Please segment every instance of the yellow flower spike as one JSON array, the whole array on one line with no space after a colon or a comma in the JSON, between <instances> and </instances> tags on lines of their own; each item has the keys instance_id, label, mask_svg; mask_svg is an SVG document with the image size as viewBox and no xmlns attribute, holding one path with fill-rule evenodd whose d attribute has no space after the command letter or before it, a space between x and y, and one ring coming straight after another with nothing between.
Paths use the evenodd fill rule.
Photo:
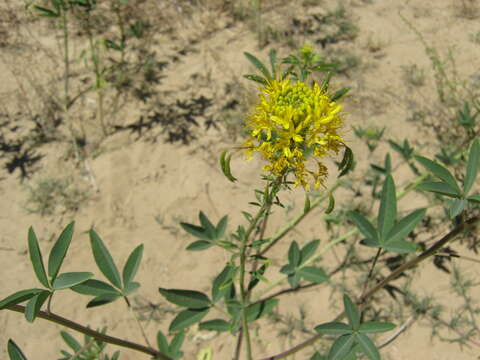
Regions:
<instances>
[{"instance_id":1,"label":"yellow flower spike","mask_svg":"<svg viewBox=\"0 0 480 360\"><path fill-rule=\"evenodd\" d=\"M330 153L337 153L343 145L344 140L339 133L343 125L343 121L339 114L342 109L341 105L331 100L327 93L322 92L320 87L317 83L310 87L305 82L292 82L288 79L282 80L275 79L271 81L262 88L259 97L259 101L247 120L246 125L251 135L247 141L250 147L247 151L247 156L254 152L259 152L268 163L263 169L275 176L280 176L289 170L295 177L295 186L302 186L306 189L310 188L308 178L312 179L315 188L321 187L327 175L327 169L319 160ZM307 169L306 164L307 158L314 156L319 169L315 172Z\"/></svg>"}]
</instances>

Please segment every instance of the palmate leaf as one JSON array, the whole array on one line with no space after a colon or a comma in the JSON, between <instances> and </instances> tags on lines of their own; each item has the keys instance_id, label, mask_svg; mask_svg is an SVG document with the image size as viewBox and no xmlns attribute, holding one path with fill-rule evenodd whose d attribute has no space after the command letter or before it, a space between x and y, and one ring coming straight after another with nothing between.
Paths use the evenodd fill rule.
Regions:
<instances>
[{"instance_id":1,"label":"palmate leaf","mask_svg":"<svg viewBox=\"0 0 480 360\"><path fill-rule=\"evenodd\" d=\"M30 227L28 233L28 246L31 262L33 266L34 271L37 277L41 284L48 288L50 287L47 275L45 269L41 252L36 235L32 227Z\"/></svg>"},{"instance_id":2,"label":"palmate leaf","mask_svg":"<svg viewBox=\"0 0 480 360\"><path fill-rule=\"evenodd\" d=\"M337 335L343 335L350 334L354 331L353 330L351 326L343 323L335 322L331 322L327 323L321 324L315 327L315 331L322 334Z\"/></svg>"},{"instance_id":3,"label":"palmate leaf","mask_svg":"<svg viewBox=\"0 0 480 360\"><path fill-rule=\"evenodd\" d=\"M461 190L458 186L457 182L453 176L446 168L439 164L427 158L418 155L414 157L423 166L429 171L449 185L454 190L456 194L461 194Z\"/></svg>"},{"instance_id":4,"label":"palmate leaf","mask_svg":"<svg viewBox=\"0 0 480 360\"><path fill-rule=\"evenodd\" d=\"M381 247L388 251L390 251L400 253L409 253L417 251L418 247L418 245L412 242L409 242L401 240L396 240L398 241L391 241L384 243L383 243Z\"/></svg>"},{"instance_id":5,"label":"palmate leaf","mask_svg":"<svg viewBox=\"0 0 480 360\"><path fill-rule=\"evenodd\" d=\"M246 311L247 315L247 322L251 322L255 321L264 316L267 315L272 312L274 307L278 305L279 300L277 299L270 299L248 306L248 307Z\"/></svg>"},{"instance_id":6,"label":"palmate leaf","mask_svg":"<svg viewBox=\"0 0 480 360\"><path fill-rule=\"evenodd\" d=\"M42 306L51 294L51 292L47 290L43 290L45 291L41 292L33 297L29 300L26 306L25 313L24 312L25 317L28 322L32 323L35 319Z\"/></svg>"},{"instance_id":7,"label":"palmate leaf","mask_svg":"<svg viewBox=\"0 0 480 360\"><path fill-rule=\"evenodd\" d=\"M116 300L122 296L120 295L119 295L111 293L104 293L104 294L97 296L94 298L88 303L87 303L86 307L89 308L105 305L115 301Z\"/></svg>"},{"instance_id":8,"label":"palmate leaf","mask_svg":"<svg viewBox=\"0 0 480 360\"><path fill-rule=\"evenodd\" d=\"M212 303L219 301L222 297L226 295L227 291L229 290L229 286L232 282L232 278L234 273L234 267L227 265L222 271L214 280L212 286Z\"/></svg>"},{"instance_id":9,"label":"palmate leaf","mask_svg":"<svg viewBox=\"0 0 480 360\"><path fill-rule=\"evenodd\" d=\"M11 339L9 339L8 342L7 349L10 360L27 360L26 356L23 353L16 343Z\"/></svg>"},{"instance_id":10,"label":"palmate leaf","mask_svg":"<svg viewBox=\"0 0 480 360\"><path fill-rule=\"evenodd\" d=\"M80 343L72 336L68 333L64 331L61 331L60 333L62 338L65 342L74 352L78 352L82 347Z\"/></svg>"},{"instance_id":11,"label":"palmate leaf","mask_svg":"<svg viewBox=\"0 0 480 360\"><path fill-rule=\"evenodd\" d=\"M414 211L397 222L385 238L385 242L395 241L402 240L412 231L423 218L427 209L419 209Z\"/></svg>"},{"instance_id":12,"label":"palmate leaf","mask_svg":"<svg viewBox=\"0 0 480 360\"><path fill-rule=\"evenodd\" d=\"M361 347L363 352L367 355L370 360L381 360L380 355L375 345L367 336L362 333L357 333L355 336L356 340Z\"/></svg>"},{"instance_id":13,"label":"palmate leaf","mask_svg":"<svg viewBox=\"0 0 480 360\"><path fill-rule=\"evenodd\" d=\"M449 217L452 219L456 217L458 215L464 210L468 203L468 201L464 199L453 199L449 208Z\"/></svg>"},{"instance_id":14,"label":"palmate leaf","mask_svg":"<svg viewBox=\"0 0 480 360\"><path fill-rule=\"evenodd\" d=\"M125 287L133 280L139 268L143 254L144 247L143 244L135 248L130 255L126 262L122 272L123 283Z\"/></svg>"},{"instance_id":15,"label":"palmate leaf","mask_svg":"<svg viewBox=\"0 0 480 360\"><path fill-rule=\"evenodd\" d=\"M365 334L372 333L379 333L389 331L395 328L395 326L393 323L383 322L373 321L362 323L358 331Z\"/></svg>"},{"instance_id":16,"label":"palmate leaf","mask_svg":"<svg viewBox=\"0 0 480 360\"><path fill-rule=\"evenodd\" d=\"M159 292L170 302L176 305L188 308L193 309L205 308L211 305L210 299L204 294L200 292L191 290L169 289L159 288Z\"/></svg>"},{"instance_id":17,"label":"palmate leaf","mask_svg":"<svg viewBox=\"0 0 480 360\"><path fill-rule=\"evenodd\" d=\"M110 253L105 245L101 239L95 231L92 228L89 232L90 236L90 240L95 262L100 270L111 283L115 286L120 289L122 288L122 282L117 268Z\"/></svg>"},{"instance_id":18,"label":"palmate leaf","mask_svg":"<svg viewBox=\"0 0 480 360\"><path fill-rule=\"evenodd\" d=\"M94 279L90 279L78 285L71 287L71 290L84 295L98 296L106 293L116 295L121 295L119 291L107 283L99 280Z\"/></svg>"},{"instance_id":19,"label":"palmate leaf","mask_svg":"<svg viewBox=\"0 0 480 360\"><path fill-rule=\"evenodd\" d=\"M36 295L46 290L42 289L35 288L33 289L28 289L19 291L7 297L0 301L0 310L2 310L9 306L21 303L22 302L30 299Z\"/></svg>"},{"instance_id":20,"label":"palmate leaf","mask_svg":"<svg viewBox=\"0 0 480 360\"><path fill-rule=\"evenodd\" d=\"M476 139L473 143L470 150L468 160L467 167L464 184L464 196L467 196L471 188L474 183L477 176L478 170L480 166L480 140Z\"/></svg>"},{"instance_id":21,"label":"palmate leaf","mask_svg":"<svg viewBox=\"0 0 480 360\"><path fill-rule=\"evenodd\" d=\"M202 320L208 313L210 309L208 307L203 309L188 309L181 312L173 319L169 327L169 332L175 332L180 331Z\"/></svg>"},{"instance_id":22,"label":"palmate leaf","mask_svg":"<svg viewBox=\"0 0 480 360\"><path fill-rule=\"evenodd\" d=\"M74 222L70 222L60 235L58 239L55 243L49 254L48 267L48 274L51 278L52 283L54 281L59 271L67 252L70 245L73 234L74 226Z\"/></svg>"},{"instance_id":23,"label":"palmate leaf","mask_svg":"<svg viewBox=\"0 0 480 360\"><path fill-rule=\"evenodd\" d=\"M328 360L343 360L350 351L354 344L355 336L350 334L346 335L343 335L336 339L331 348L328 356Z\"/></svg>"},{"instance_id":24,"label":"palmate leaf","mask_svg":"<svg viewBox=\"0 0 480 360\"><path fill-rule=\"evenodd\" d=\"M394 225L396 220L396 207L397 209L396 198L395 185L392 177L389 173L386 178L384 184L381 197L381 201L378 216L378 230L380 234L381 239L384 240L385 236L390 232Z\"/></svg>"},{"instance_id":25,"label":"palmate leaf","mask_svg":"<svg viewBox=\"0 0 480 360\"><path fill-rule=\"evenodd\" d=\"M359 230L365 237L378 243L378 235L377 231L370 221L367 219L362 215L354 211L349 211L348 210L347 215L350 219L357 227Z\"/></svg>"},{"instance_id":26,"label":"palmate leaf","mask_svg":"<svg viewBox=\"0 0 480 360\"><path fill-rule=\"evenodd\" d=\"M316 239L311 241L304 246L301 250L301 264L305 263L315 252L318 247L320 243L320 240Z\"/></svg>"},{"instance_id":27,"label":"palmate leaf","mask_svg":"<svg viewBox=\"0 0 480 360\"><path fill-rule=\"evenodd\" d=\"M61 273L53 282L51 287L55 290L59 290L69 288L76 285L80 284L92 278L93 274L89 272L70 272L66 273Z\"/></svg>"},{"instance_id":28,"label":"palmate leaf","mask_svg":"<svg viewBox=\"0 0 480 360\"><path fill-rule=\"evenodd\" d=\"M360 325L360 316L355 306L351 300L348 296L348 295L344 294L343 299L345 311L347 317L350 324L354 330L358 329Z\"/></svg>"},{"instance_id":29,"label":"palmate leaf","mask_svg":"<svg viewBox=\"0 0 480 360\"><path fill-rule=\"evenodd\" d=\"M417 188L420 190L432 192L440 194L451 197L455 197L457 198L461 196L461 193L456 190L457 189L453 187L449 184L445 182L425 182L420 184Z\"/></svg>"},{"instance_id":30,"label":"palmate leaf","mask_svg":"<svg viewBox=\"0 0 480 360\"><path fill-rule=\"evenodd\" d=\"M300 264L301 260L301 253L298 245L296 241L292 241L289 248L288 255L288 260L290 265L294 267L296 267Z\"/></svg>"},{"instance_id":31,"label":"palmate leaf","mask_svg":"<svg viewBox=\"0 0 480 360\"><path fill-rule=\"evenodd\" d=\"M320 283L325 282L329 280L328 276L323 269L316 267L310 266L309 266L301 268L298 272L298 275L302 278L308 281L315 283Z\"/></svg>"},{"instance_id":32,"label":"palmate leaf","mask_svg":"<svg viewBox=\"0 0 480 360\"><path fill-rule=\"evenodd\" d=\"M207 321L206 321L199 324L199 329L202 330L207 330L212 331L223 332L230 331L231 324L228 322L222 319L215 319Z\"/></svg>"}]
</instances>

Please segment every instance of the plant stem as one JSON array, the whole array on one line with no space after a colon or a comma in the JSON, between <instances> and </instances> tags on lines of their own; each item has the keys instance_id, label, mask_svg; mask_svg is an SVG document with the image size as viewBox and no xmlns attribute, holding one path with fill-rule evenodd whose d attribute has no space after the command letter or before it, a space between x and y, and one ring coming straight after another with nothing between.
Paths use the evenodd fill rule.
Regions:
<instances>
[{"instance_id":1,"label":"plant stem","mask_svg":"<svg viewBox=\"0 0 480 360\"><path fill-rule=\"evenodd\" d=\"M146 343L149 347L152 347L140 322L138 318L134 312L131 306L131 304L127 296L124 296L124 299L130 312L134 318L137 324Z\"/></svg>"},{"instance_id":2,"label":"plant stem","mask_svg":"<svg viewBox=\"0 0 480 360\"><path fill-rule=\"evenodd\" d=\"M382 250L382 248L379 248L374 258L373 262L363 286L362 294L360 298L362 299L367 289L368 284L371 278L375 267ZM363 321L364 310L362 307L361 314L361 318Z\"/></svg>"},{"instance_id":3,"label":"plant stem","mask_svg":"<svg viewBox=\"0 0 480 360\"><path fill-rule=\"evenodd\" d=\"M60 316L53 313L48 313L44 311L39 311L37 317L53 322L71 329L94 338L100 341L141 352L153 356L157 359L166 360L173 360L173 359L150 347L145 346L125 340L110 336L91 329L75 322ZM6 309L24 314L26 308L25 306L16 304L18 305L12 305L6 308Z\"/></svg>"},{"instance_id":4,"label":"plant stem","mask_svg":"<svg viewBox=\"0 0 480 360\"><path fill-rule=\"evenodd\" d=\"M364 303L374 294L405 271L417 265L421 262L432 256L449 242L453 240L457 235L475 226L480 220L480 216L475 216L462 223L457 226L428 249L424 251L424 252L398 268L368 291L359 299L358 304ZM322 334L317 334L312 337L297 345L279 354L262 359L263 360L275 360L284 358L289 355L293 354L310 345L322 337ZM341 312L333 321L340 321L345 316L345 312Z\"/></svg>"},{"instance_id":5,"label":"plant stem","mask_svg":"<svg viewBox=\"0 0 480 360\"><path fill-rule=\"evenodd\" d=\"M68 22L67 9L66 5L61 7L62 19L63 35L64 57L65 74L64 75L64 111L65 121L69 130L76 160L80 162L80 156L78 147L74 132L73 126L69 114L69 79L70 75L69 54L69 41Z\"/></svg>"}]
</instances>

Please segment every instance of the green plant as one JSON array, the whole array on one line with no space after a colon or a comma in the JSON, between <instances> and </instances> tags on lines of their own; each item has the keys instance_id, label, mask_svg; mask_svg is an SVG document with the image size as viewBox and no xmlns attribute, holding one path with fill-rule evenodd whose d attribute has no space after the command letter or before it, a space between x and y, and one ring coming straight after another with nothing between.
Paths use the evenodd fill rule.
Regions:
<instances>
[{"instance_id":1,"label":"green plant","mask_svg":"<svg viewBox=\"0 0 480 360\"><path fill-rule=\"evenodd\" d=\"M325 311L331 321L317 325L318 321L302 314L299 328L308 334L309 338L265 359L281 359L296 353L321 340L326 350L315 350L310 359L356 359L357 355L372 360L380 359L380 352L371 335L392 330L395 312L385 310L373 297L381 291L402 295L409 302L394 305L398 311L411 304L417 314L428 314L436 321L442 321L439 309L427 298L421 299L411 294L410 287L416 276L415 269L419 264L446 252L446 248L460 237L466 242L480 221L478 210L480 195L475 185L480 164L480 139L470 139L462 150L461 173L453 173L446 167L415 152L407 140L401 144L390 141L392 148L400 154L403 162L417 162L425 172L411 166L411 180L398 191L395 176L398 165L387 152L383 165L371 164L376 173L370 204L379 203L377 216L371 214L373 206L353 211L350 198L336 213L335 191L343 187L357 193L352 179L344 180L347 176L353 176L353 152L342 137L343 116L340 103L348 88L331 91L331 75L326 75L321 83L308 82L313 71L315 55L311 49L303 48L303 55L278 60L274 51L270 52L268 66L250 53L245 56L260 73L245 76L262 85L259 100L247 120L248 137L242 146L223 151L220 157L220 168L229 182L237 181L231 159L241 149L248 157L258 152L267 162L262 177L264 188L254 190L254 199L249 204L255 211L241 211L246 221L232 229L227 214L214 222L201 210L196 224L181 222L179 226L194 239L185 250L196 252L217 248L228 254L228 259L218 267L208 293L192 289L159 287L159 295L179 309L169 325L169 334L158 331L156 346L150 345L139 320L134 313L146 345L110 336L57 315L52 309L50 301L55 292L68 289L92 298L86 307L96 307L122 299L132 311L129 297L141 286L135 279L143 254L143 244L132 251L120 272L104 242L93 228L88 231L93 258L106 281L94 279L91 272L59 273L73 236L74 223L69 223L51 249L46 270L38 241L33 228L28 230L28 250L35 275L42 287L18 291L0 301L0 309L24 313L28 321L43 318L89 336L99 343L108 343L135 350L156 359L168 360L182 358L187 329L196 323L202 329L232 334L237 340L233 358L254 359L253 324L273 313L283 295L299 293L306 289L331 286L343 298L343 310L335 316L333 306ZM273 261L271 251L308 216L312 216L322 205L331 227L341 227L341 235L330 237L323 244L318 238L300 242L292 240L281 262ZM267 234L268 220L274 210L285 207L280 197L294 186L306 189L304 205L285 225ZM454 273L454 285L468 313L467 319L476 329L476 310L469 291L474 284ZM324 164L326 156L342 152L344 157L338 164L338 180L328 187L324 184L329 170ZM427 218L438 203L449 216L439 218L439 223L449 225L442 236L427 226ZM405 212L397 205L412 190L424 195L427 205ZM11 339L8 348L10 360L26 359ZM338 256L338 264L330 269L323 256L330 251ZM368 133L360 131L362 135L378 142L382 141L383 129ZM422 231L432 235L428 241L418 241L413 234ZM77 351L79 344L63 334L72 349ZM203 349L200 355L204 360L212 357L212 351ZM399 288L398 281L401 276L409 278ZM345 250L340 256L334 249L343 246ZM286 320L288 328L294 330L293 322ZM378 274L381 265L387 274ZM473 336L469 332L463 339L469 340ZM454 323L449 327L461 332ZM336 284L338 275L345 276ZM289 67L283 71L280 63ZM28 300L26 307L19 304Z\"/></svg>"}]
</instances>

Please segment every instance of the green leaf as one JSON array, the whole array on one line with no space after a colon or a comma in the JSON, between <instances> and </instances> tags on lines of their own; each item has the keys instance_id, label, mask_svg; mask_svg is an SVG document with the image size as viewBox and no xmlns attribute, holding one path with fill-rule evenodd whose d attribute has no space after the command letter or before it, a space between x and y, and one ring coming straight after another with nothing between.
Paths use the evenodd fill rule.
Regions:
<instances>
[{"instance_id":1,"label":"green leaf","mask_svg":"<svg viewBox=\"0 0 480 360\"><path fill-rule=\"evenodd\" d=\"M194 309L205 308L211 305L209 298L204 294L200 292L191 290L169 289L159 288L159 292L170 302L179 306L186 307L190 309Z\"/></svg>"},{"instance_id":2,"label":"green leaf","mask_svg":"<svg viewBox=\"0 0 480 360\"><path fill-rule=\"evenodd\" d=\"M363 351L368 357L371 360L381 360L380 355L374 343L365 335L361 333L357 333L355 336Z\"/></svg>"},{"instance_id":3,"label":"green leaf","mask_svg":"<svg viewBox=\"0 0 480 360\"><path fill-rule=\"evenodd\" d=\"M310 211L311 205L311 204L308 194L306 194L306 196L304 206L304 213L308 213Z\"/></svg>"},{"instance_id":4,"label":"green leaf","mask_svg":"<svg viewBox=\"0 0 480 360\"><path fill-rule=\"evenodd\" d=\"M172 332L180 331L202 320L208 313L210 309L208 307L203 309L188 309L181 312L173 319L169 327L169 331Z\"/></svg>"},{"instance_id":5,"label":"green leaf","mask_svg":"<svg viewBox=\"0 0 480 360\"><path fill-rule=\"evenodd\" d=\"M27 360L26 356L23 353L16 343L11 339L10 340L9 338L7 347L8 353L10 360Z\"/></svg>"},{"instance_id":6,"label":"green leaf","mask_svg":"<svg viewBox=\"0 0 480 360\"><path fill-rule=\"evenodd\" d=\"M299 285L300 280L300 276L296 273L295 272L293 273L288 275L287 280L292 288L297 288Z\"/></svg>"},{"instance_id":7,"label":"green leaf","mask_svg":"<svg viewBox=\"0 0 480 360\"><path fill-rule=\"evenodd\" d=\"M139 268L143 253L144 248L143 243L133 250L128 259L124 267L122 273L124 287L128 285L134 278Z\"/></svg>"},{"instance_id":8,"label":"green leaf","mask_svg":"<svg viewBox=\"0 0 480 360\"><path fill-rule=\"evenodd\" d=\"M59 275L52 283L52 288L55 290L59 290L69 288L76 285L80 284L92 278L93 274L89 272L68 272Z\"/></svg>"},{"instance_id":9,"label":"green leaf","mask_svg":"<svg viewBox=\"0 0 480 360\"><path fill-rule=\"evenodd\" d=\"M247 52L244 52L244 54L251 63L264 75L267 80L272 80L272 77L269 71L261 61L253 55Z\"/></svg>"},{"instance_id":10,"label":"green leaf","mask_svg":"<svg viewBox=\"0 0 480 360\"><path fill-rule=\"evenodd\" d=\"M28 233L28 245L30 256L31 262L33 266L34 271L38 279L43 286L49 288L50 286L44 266L41 252L36 235L32 227L30 227Z\"/></svg>"},{"instance_id":11,"label":"green leaf","mask_svg":"<svg viewBox=\"0 0 480 360\"><path fill-rule=\"evenodd\" d=\"M278 304L279 300L277 299L270 299L248 306L246 311L247 313L247 322L252 322L272 312L273 308Z\"/></svg>"},{"instance_id":12,"label":"green leaf","mask_svg":"<svg viewBox=\"0 0 480 360\"><path fill-rule=\"evenodd\" d=\"M316 239L311 241L304 246L301 250L301 264L305 263L315 252L318 247L320 243L320 240Z\"/></svg>"},{"instance_id":13,"label":"green leaf","mask_svg":"<svg viewBox=\"0 0 480 360\"><path fill-rule=\"evenodd\" d=\"M109 284L100 280L90 279L78 285L69 288L75 292L85 295L97 296L102 295L106 293L116 295L120 295L119 291L117 290Z\"/></svg>"},{"instance_id":14,"label":"green leaf","mask_svg":"<svg viewBox=\"0 0 480 360\"><path fill-rule=\"evenodd\" d=\"M216 237L216 233L214 225L213 225L202 211L200 211L199 214L199 219L203 228L204 228L207 233L209 237L209 239L213 239Z\"/></svg>"},{"instance_id":15,"label":"green leaf","mask_svg":"<svg viewBox=\"0 0 480 360\"><path fill-rule=\"evenodd\" d=\"M315 267L309 266L301 268L298 272L298 275L302 278L308 281L315 283L321 283L329 280L328 276L323 269Z\"/></svg>"},{"instance_id":16,"label":"green leaf","mask_svg":"<svg viewBox=\"0 0 480 360\"><path fill-rule=\"evenodd\" d=\"M221 332L225 332L230 330L230 323L222 319L213 319L199 324L199 329L202 330L207 330Z\"/></svg>"},{"instance_id":17,"label":"green leaf","mask_svg":"<svg viewBox=\"0 0 480 360\"><path fill-rule=\"evenodd\" d=\"M86 307L88 308L100 306L108 304L116 300L122 296L118 295L109 293L105 293L94 298L88 303Z\"/></svg>"},{"instance_id":18,"label":"green leaf","mask_svg":"<svg viewBox=\"0 0 480 360\"><path fill-rule=\"evenodd\" d=\"M91 229L89 233L92 250L94 257L96 263L100 270L109 281L115 286L121 290L122 286L120 275L111 255L101 239L95 231L96 230Z\"/></svg>"},{"instance_id":19,"label":"green leaf","mask_svg":"<svg viewBox=\"0 0 480 360\"><path fill-rule=\"evenodd\" d=\"M401 240L396 240L398 241L390 241L381 245L386 250L399 253L409 253L417 251L418 245L414 243Z\"/></svg>"},{"instance_id":20,"label":"green leaf","mask_svg":"<svg viewBox=\"0 0 480 360\"><path fill-rule=\"evenodd\" d=\"M353 330L351 326L343 323L335 322L331 322L327 323L321 324L315 327L315 331L322 334L339 335L352 334Z\"/></svg>"},{"instance_id":21,"label":"green leaf","mask_svg":"<svg viewBox=\"0 0 480 360\"><path fill-rule=\"evenodd\" d=\"M395 328L395 324L392 323L384 322L383 322L372 321L361 324L359 329L358 331L365 334L370 333L379 333L389 331Z\"/></svg>"},{"instance_id":22,"label":"green leaf","mask_svg":"<svg viewBox=\"0 0 480 360\"><path fill-rule=\"evenodd\" d=\"M457 198L461 196L461 193L457 191L457 190L447 183L443 182L425 182L420 184L417 188L420 190L438 193L447 196L451 197L455 197Z\"/></svg>"},{"instance_id":23,"label":"green leaf","mask_svg":"<svg viewBox=\"0 0 480 360\"><path fill-rule=\"evenodd\" d=\"M140 286L140 283L136 282L130 282L124 287L123 291L123 295L126 296L127 296L138 290Z\"/></svg>"},{"instance_id":24,"label":"green leaf","mask_svg":"<svg viewBox=\"0 0 480 360\"><path fill-rule=\"evenodd\" d=\"M328 360L343 360L345 356L349 353L354 343L354 339L355 339L354 335L343 335L336 339L331 348L328 356Z\"/></svg>"},{"instance_id":25,"label":"green leaf","mask_svg":"<svg viewBox=\"0 0 480 360\"><path fill-rule=\"evenodd\" d=\"M220 157L220 163L222 171L229 181L234 182L237 180L231 173L231 171L230 164L232 155L226 156L228 150L224 150L226 151L223 151Z\"/></svg>"},{"instance_id":26,"label":"green leaf","mask_svg":"<svg viewBox=\"0 0 480 360\"><path fill-rule=\"evenodd\" d=\"M230 285L232 281L233 267L228 264L222 271L214 280L212 286L212 303L215 303L221 299L225 295L228 290L228 285Z\"/></svg>"},{"instance_id":27,"label":"green leaf","mask_svg":"<svg viewBox=\"0 0 480 360\"><path fill-rule=\"evenodd\" d=\"M44 290L44 291L32 297L28 302L26 306L25 313L24 312L25 317L28 322L32 323L35 319L42 306L51 294L51 292L46 290Z\"/></svg>"},{"instance_id":28,"label":"green leaf","mask_svg":"<svg viewBox=\"0 0 480 360\"><path fill-rule=\"evenodd\" d=\"M62 338L65 342L74 352L78 352L82 347L78 341L72 336L68 333L64 331L61 331L60 333Z\"/></svg>"},{"instance_id":29,"label":"green leaf","mask_svg":"<svg viewBox=\"0 0 480 360\"><path fill-rule=\"evenodd\" d=\"M228 221L228 217L226 214L219 222L216 227L216 238L218 239L223 237L225 233Z\"/></svg>"},{"instance_id":30,"label":"green leaf","mask_svg":"<svg viewBox=\"0 0 480 360\"><path fill-rule=\"evenodd\" d=\"M288 264L281 267L280 272L287 275L291 275L295 273L296 269L290 264Z\"/></svg>"},{"instance_id":31,"label":"green leaf","mask_svg":"<svg viewBox=\"0 0 480 360\"><path fill-rule=\"evenodd\" d=\"M183 344L185 337L185 332L182 331L182 332L177 333L172 340L172 341L169 347L169 351L171 354L175 354L179 352Z\"/></svg>"},{"instance_id":32,"label":"green leaf","mask_svg":"<svg viewBox=\"0 0 480 360\"><path fill-rule=\"evenodd\" d=\"M0 310L2 310L9 306L21 303L22 302L30 299L36 295L46 290L42 289L35 288L33 289L21 290L7 297L0 301Z\"/></svg>"},{"instance_id":33,"label":"green leaf","mask_svg":"<svg viewBox=\"0 0 480 360\"><path fill-rule=\"evenodd\" d=\"M450 185L450 187L454 189L456 194L461 194L461 190L458 186L457 182L453 176L446 168L439 164L427 158L418 155L414 157L423 166L429 171L439 178L445 182Z\"/></svg>"},{"instance_id":34,"label":"green leaf","mask_svg":"<svg viewBox=\"0 0 480 360\"><path fill-rule=\"evenodd\" d=\"M360 316L355 306L349 297L345 294L343 297L343 299L345 310L348 320L350 324L353 328L355 330L359 328L360 324Z\"/></svg>"},{"instance_id":35,"label":"green leaf","mask_svg":"<svg viewBox=\"0 0 480 360\"><path fill-rule=\"evenodd\" d=\"M70 245L73 234L74 222L71 222L63 231L54 245L49 255L48 266L48 274L51 278L51 281L55 280L56 277L59 271L67 252Z\"/></svg>"},{"instance_id":36,"label":"green leaf","mask_svg":"<svg viewBox=\"0 0 480 360\"><path fill-rule=\"evenodd\" d=\"M200 240L193 242L187 246L186 250L193 251L201 251L209 248L215 245L213 242L204 240Z\"/></svg>"},{"instance_id":37,"label":"green leaf","mask_svg":"<svg viewBox=\"0 0 480 360\"><path fill-rule=\"evenodd\" d=\"M289 264L293 266L294 267L296 267L300 264L301 260L301 253L298 245L296 241L292 241L289 248L288 255Z\"/></svg>"},{"instance_id":38,"label":"green leaf","mask_svg":"<svg viewBox=\"0 0 480 360\"><path fill-rule=\"evenodd\" d=\"M476 139L473 143L470 150L469 155L467 166L466 174L464 184L464 196L468 195L471 188L474 183L477 176L478 170L480 166L480 140Z\"/></svg>"},{"instance_id":39,"label":"green leaf","mask_svg":"<svg viewBox=\"0 0 480 360\"><path fill-rule=\"evenodd\" d=\"M338 176L338 178L339 178L345 175L351 170L353 169L354 163L354 158L353 151L347 146L345 146L345 150L343 158L341 162L338 167L338 168L340 172Z\"/></svg>"},{"instance_id":40,"label":"green leaf","mask_svg":"<svg viewBox=\"0 0 480 360\"><path fill-rule=\"evenodd\" d=\"M43 7L35 5L32 6L36 9L36 10L40 12L39 16L43 16L52 18L56 18L60 16L59 14L50 9Z\"/></svg>"},{"instance_id":41,"label":"green leaf","mask_svg":"<svg viewBox=\"0 0 480 360\"><path fill-rule=\"evenodd\" d=\"M377 231L374 227L371 222L362 215L356 212L352 211L347 211L347 215L351 220L357 227L362 234L367 238L375 241L378 242L378 236Z\"/></svg>"},{"instance_id":42,"label":"green leaf","mask_svg":"<svg viewBox=\"0 0 480 360\"><path fill-rule=\"evenodd\" d=\"M402 240L412 231L423 218L427 209L419 209L414 211L400 220L392 229L388 234L385 240L385 242L395 241Z\"/></svg>"},{"instance_id":43,"label":"green leaf","mask_svg":"<svg viewBox=\"0 0 480 360\"><path fill-rule=\"evenodd\" d=\"M329 202L327 208L325 211L326 214L329 214L334 210L335 206L335 199L331 191L328 192Z\"/></svg>"},{"instance_id":44,"label":"green leaf","mask_svg":"<svg viewBox=\"0 0 480 360\"><path fill-rule=\"evenodd\" d=\"M331 101L335 101L340 99L346 94L347 94L350 89L350 88L346 87L348 88L343 88L335 92L331 98Z\"/></svg>"},{"instance_id":45,"label":"green leaf","mask_svg":"<svg viewBox=\"0 0 480 360\"><path fill-rule=\"evenodd\" d=\"M378 217L378 229L381 239L384 239L386 235L390 232L394 225L396 220L396 207L397 209L395 186L392 176L389 174L386 178L384 184L381 197L381 200Z\"/></svg>"},{"instance_id":46,"label":"green leaf","mask_svg":"<svg viewBox=\"0 0 480 360\"><path fill-rule=\"evenodd\" d=\"M169 344L167 339L165 336L162 332L163 331L158 331L157 336L157 344L158 348L161 353L166 354L169 352Z\"/></svg>"},{"instance_id":47,"label":"green leaf","mask_svg":"<svg viewBox=\"0 0 480 360\"><path fill-rule=\"evenodd\" d=\"M451 219L455 218L458 215L464 210L468 203L468 201L464 199L453 199L451 203L451 205L449 209L449 215Z\"/></svg>"},{"instance_id":48,"label":"green leaf","mask_svg":"<svg viewBox=\"0 0 480 360\"><path fill-rule=\"evenodd\" d=\"M253 74L245 74L247 75L243 75L243 77L249 80L254 81L261 84L265 86L266 85L268 84L268 81L264 78L260 76Z\"/></svg>"},{"instance_id":49,"label":"green leaf","mask_svg":"<svg viewBox=\"0 0 480 360\"><path fill-rule=\"evenodd\" d=\"M467 196L467 200L475 202L480 203L480 194L476 194L472 195L468 197Z\"/></svg>"}]
</instances>

